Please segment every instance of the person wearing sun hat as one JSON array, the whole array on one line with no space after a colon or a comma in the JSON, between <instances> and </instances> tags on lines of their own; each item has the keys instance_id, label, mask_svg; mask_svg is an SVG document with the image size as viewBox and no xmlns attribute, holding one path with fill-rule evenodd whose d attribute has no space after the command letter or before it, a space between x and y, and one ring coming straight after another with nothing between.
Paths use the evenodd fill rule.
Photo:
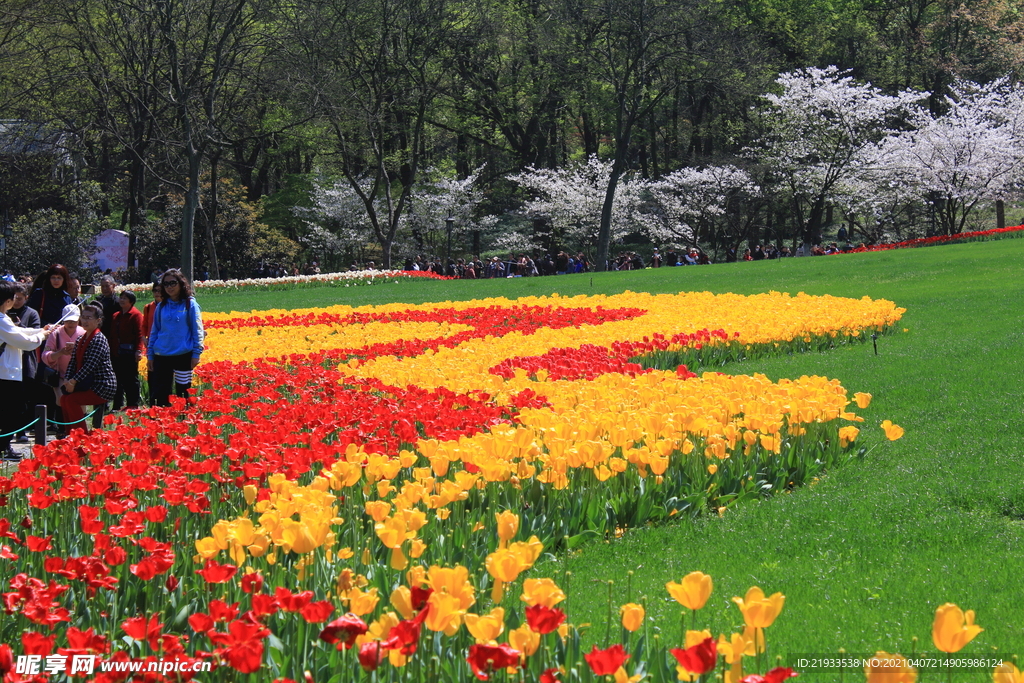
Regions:
<instances>
[{"instance_id":1,"label":"person wearing sun hat","mask_svg":"<svg viewBox=\"0 0 1024 683\"><path fill-rule=\"evenodd\" d=\"M85 334L85 330L79 325L80 315L80 310L77 305L69 304L62 311L63 324L55 329L43 346L42 362L59 373L58 376L62 378L66 376L66 371L71 359L71 354L78 339ZM60 402L62 395L59 386L53 387L54 401L49 407L59 410ZM59 422L65 422L62 412L55 418ZM62 433L62 428L58 428L58 433Z\"/></svg>"}]
</instances>

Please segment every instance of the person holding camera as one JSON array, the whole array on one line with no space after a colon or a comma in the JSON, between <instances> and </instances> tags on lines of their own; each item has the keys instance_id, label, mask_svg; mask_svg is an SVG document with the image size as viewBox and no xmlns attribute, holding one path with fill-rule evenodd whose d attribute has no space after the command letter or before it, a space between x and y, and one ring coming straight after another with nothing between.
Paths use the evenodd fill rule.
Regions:
<instances>
[{"instance_id":1,"label":"person holding camera","mask_svg":"<svg viewBox=\"0 0 1024 683\"><path fill-rule=\"evenodd\" d=\"M24 351L32 351L38 348L45 340L51 329L49 325L40 329L18 327L8 315L15 304L15 295L22 292L21 284L0 280L0 435L0 457L9 460L18 459L10 447L12 433L23 425L24 403L26 395L22 363Z\"/></svg>"},{"instance_id":2,"label":"person holding camera","mask_svg":"<svg viewBox=\"0 0 1024 683\"><path fill-rule=\"evenodd\" d=\"M66 373L75 342L86 333L79 325L80 310L76 304L68 304L62 314L63 324L55 328L42 347L42 364L51 370L45 372L42 381L53 394L45 402L49 409L54 410L57 422L67 422L60 410L60 400L63 395L60 388ZM63 436L65 431L63 426L57 425L58 436Z\"/></svg>"}]
</instances>

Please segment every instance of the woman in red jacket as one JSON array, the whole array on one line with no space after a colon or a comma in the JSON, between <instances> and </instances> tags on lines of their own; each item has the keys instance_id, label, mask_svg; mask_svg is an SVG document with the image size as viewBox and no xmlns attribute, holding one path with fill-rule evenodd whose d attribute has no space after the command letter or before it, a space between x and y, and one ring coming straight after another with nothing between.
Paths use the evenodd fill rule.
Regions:
<instances>
[{"instance_id":1,"label":"woman in red jacket","mask_svg":"<svg viewBox=\"0 0 1024 683\"><path fill-rule=\"evenodd\" d=\"M130 411L139 407L140 389L138 366L144 352L143 333L143 314L135 307L136 295L131 291L125 290L119 298L120 311L114 313L111 328L111 361L117 380L117 390L113 403L113 410L120 410L125 403Z\"/></svg>"}]
</instances>

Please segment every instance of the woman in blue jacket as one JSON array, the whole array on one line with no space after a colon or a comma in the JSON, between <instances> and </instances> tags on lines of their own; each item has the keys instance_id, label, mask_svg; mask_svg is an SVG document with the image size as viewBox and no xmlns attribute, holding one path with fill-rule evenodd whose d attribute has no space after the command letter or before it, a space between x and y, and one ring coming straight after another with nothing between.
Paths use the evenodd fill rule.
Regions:
<instances>
[{"instance_id":1,"label":"woman in blue jacket","mask_svg":"<svg viewBox=\"0 0 1024 683\"><path fill-rule=\"evenodd\" d=\"M180 270L170 269L164 273L159 283L162 291L162 300L154 311L148 346L148 369L151 400L152 405L168 406L172 386L175 394L187 400L192 378L192 370L198 365L203 349L204 333L199 305L194 298L191 286Z\"/></svg>"}]
</instances>

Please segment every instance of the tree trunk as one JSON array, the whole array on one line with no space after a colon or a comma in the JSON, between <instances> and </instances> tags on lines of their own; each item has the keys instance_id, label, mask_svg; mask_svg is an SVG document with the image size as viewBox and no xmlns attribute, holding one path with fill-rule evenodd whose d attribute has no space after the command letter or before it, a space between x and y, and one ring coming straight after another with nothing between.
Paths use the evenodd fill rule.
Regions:
<instances>
[{"instance_id":1,"label":"tree trunk","mask_svg":"<svg viewBox=\"0 0 1024 683\"><path fill-rule=\"evenodd\" d=\"M220 276L214 236L218 211L218 163L220 154L216 153L211 159L211 193L210 208L207 213L206 228L206 236L209 261L209 273L213 280L220 280Z\"/></svg>"},{"instance_id":2,"label":"tree trunk","mask_svg":"<svg viewBox=\"0 0 1024 683\"><path fill-rule=\"evenodd\" d=\"M628 152L631 124L627 123L623 132L617 141L615 155L602 208L598 240L596 260L596 269L600 272L607 271L610 257L611 224L614 201L618 182L624 170L626 158Z\"/></svg>"},{"instance_id":3,"label":"tree trunk","mask_svg":"<svg viewBox=\"0 0 1024 683\"><path fill-rule=\"evenodd\" d=\"M201 153L188 141L188 162L189 172L188 183L182 215L182 224L180 268L185 276L190 282L194 280L193 248L194 226L195 214L199 204Z\"/></svg>"},{"instance_id":4,"label":"tree trunk","mask_svg":"<svg viewBox=\"0 0 1024 683\"><path fill-rule=\"evenodd\" d=\"M134 265L137 258L137 242L138 234L145 222L145 165L141 157L134 154L130 166L129 194L128 198L127 217L129 239L128 260L129 265Z\"/></svg>"},{"instance_id":5,"label":"tree trunk","mask_svg":"<svg viewBox=\"0 0 1024 683\"><path fill-rule=\"evenodd\" d=\"M1006 227L1005 216L1005 208L1003 199L996 200L996 229L1002 229Z\"/></svg>"},{"instance_id":6,"label":"tree trunk","mask_svg":"<svg viewBox=\"0 0 1024 683\"><path fill-rule=\"evenodd\" d=\"M804 233L804 237L805 243L814 244L820 244L821 240L821 234L822 222L825 212L825 202L824 197L819 195L813 202Z\"/></svg>"}]
</instances>

